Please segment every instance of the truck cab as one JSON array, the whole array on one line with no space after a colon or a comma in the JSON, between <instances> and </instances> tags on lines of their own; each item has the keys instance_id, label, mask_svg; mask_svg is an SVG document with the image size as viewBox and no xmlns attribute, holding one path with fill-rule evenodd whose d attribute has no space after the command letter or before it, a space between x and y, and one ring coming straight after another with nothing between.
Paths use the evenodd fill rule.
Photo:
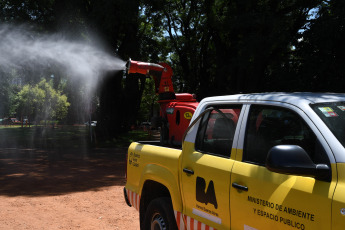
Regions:
<instances>
[{"instance_id":1,"label":"truck cab","mask_svg":"<svg viewBox=\"0 0 345 230\"><path fill-rule=\"evenodd\" d=\"M344 185L345 157L345 94L282 93L237 95L207 98L201 101L194 114L184 139L182 150L143 145L139 143L132 143L128 154L136 154L139 167L128 166L130 175L127 181L126 194L136 194L136 203L142 220L152 224L142 225L142 229L151 229L146 226L156 226L160 229L242 229L246 230L265 229L342 229L345 225L345 189ZM161 219L152 217L150 203L163 197L169 210L162 211ZM145 186L148 182L165 191L147 198L148 190Z\"/></svg>"}]
</instances>

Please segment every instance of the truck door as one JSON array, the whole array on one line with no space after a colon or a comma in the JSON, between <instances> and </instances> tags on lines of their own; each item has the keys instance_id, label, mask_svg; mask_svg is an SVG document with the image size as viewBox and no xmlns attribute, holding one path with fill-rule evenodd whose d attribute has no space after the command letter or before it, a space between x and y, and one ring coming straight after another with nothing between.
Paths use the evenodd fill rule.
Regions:
<instances>
[{"instance_id":1,"label":"truck door","mask_svg":"<svg viewBox=\"0 0 345 230\"><path fill-rule=\"evenodd\" d=\"M230 191L231 229L251 230L260 229L277 229L286 230L299 229L303 230L326 229L331 229L331 202L336 183L335 168L331 169L330 158L330 150L322 136L305 115L302 119L303 114L296 109L288 108L258 105L252 105L249 110L245 131L241 135L243 153L241 159L235 162L232 170ZM321 180L306 176L288 175L268 170L265 165L267 154L272 147L277 145L297 145L303 148L315 164L325 164L329 166L329 178Z\"/></svg>"},{"instance_id":2,"label":"truck door","mask_svg":"<svg viewBox=\"0 0 345 230\"><path fill-rule=\"evenodd\" d=\"M229 195L230 185L230 174L234 161L231 157L234 140L237 125L241 111L241 105L228 105L226 106L218 107L211 110L201 118L199 126L197 130L195 143L184 141L181 163L181 186L184 205L183 211L184 223L180 222L180 229L184 229L181 224L185 224L186 229L230 229Z\"/></svg>"}]
</instances>

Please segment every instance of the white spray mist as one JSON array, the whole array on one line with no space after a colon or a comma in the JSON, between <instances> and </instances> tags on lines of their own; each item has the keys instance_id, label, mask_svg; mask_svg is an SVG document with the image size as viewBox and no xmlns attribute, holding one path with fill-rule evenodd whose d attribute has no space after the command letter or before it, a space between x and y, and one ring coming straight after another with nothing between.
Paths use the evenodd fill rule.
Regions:
<instances>
[{"instance_id":1,"label":"white spray mist","mask_svg":"<svg viewBox=\"0 0 345 230\"><path fill-rule=\"evenodd\" d=\"M15 69L24 74L36 74L36 77L47 77L54 76L57 66L59 74L63 73L63 77L68 77L74 84L78 84L78 88L84 90L81 103L78 107L83 103L84 111L88 111L93 93L97 86L99 81L99 77L103 75L106 71L125 70L125 62L119 58L104 51L99 44L88 42L81 40L78 41L66 39L62 34L51 34L39 33L25 25L16 26L4 24L0 25L0 72L11 72ZM49 75L50 76L41 76L42 72ZM30 70L30 73L26 73L26 70ZM51 68L52 72L48 73Z\"/></svg>"},{"instance_id":2,"label":"white spray mist","mask_svg":"<svg viewBox=\"0 0 345 230\"><path fill-rule=\"evenodd\" d=\"M104 71L117 70L125 70L125 62L117 57L105 52L97 46L83 41L69 41L60 34L43 35L37 33L25 26L20 26L0 25L0 69L8 71L14 68L20 69L28 67L40 69L47 69L52 65L61 67L66 76L79 80L85 84L87 90L92 91L97 84L99 78Z\"/></svg>"}]
</instances>

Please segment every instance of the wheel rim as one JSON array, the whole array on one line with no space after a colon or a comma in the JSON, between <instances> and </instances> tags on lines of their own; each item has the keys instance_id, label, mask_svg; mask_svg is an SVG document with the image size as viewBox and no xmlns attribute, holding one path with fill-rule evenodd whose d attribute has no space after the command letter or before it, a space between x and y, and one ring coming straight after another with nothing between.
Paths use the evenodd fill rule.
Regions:
<instances>
[{"instance_id":1,"label":"wheel rim","mask_svg":"<svg viewBox=\"0 0 345 230\"><path fill-rule=\"evenodd\" d=\"M165 220L163 218L159 213L155 213L153 216L151 223L151 230L165 230L167 229L166 226Z\"/></svg>"}]
</instances>

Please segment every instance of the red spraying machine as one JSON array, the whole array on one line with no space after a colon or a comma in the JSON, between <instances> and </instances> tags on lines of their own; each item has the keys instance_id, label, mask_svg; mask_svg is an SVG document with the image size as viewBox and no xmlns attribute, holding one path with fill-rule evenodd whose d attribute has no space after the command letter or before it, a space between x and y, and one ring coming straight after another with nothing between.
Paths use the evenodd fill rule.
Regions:
<instances>
[{"instance_id":1,"label":"red spraying machine","mask_svg":"<svg viewBox=\"0 0 345 230\"><path fill-rule=\"evenodd\" d=\"M159 64L134 61L130 59L129 60L126 65L128 74L137 73L153 77L155 84L155 90L159 97L158 103L160 104L160 108L161 144L167 145L181 145L182 141L183 135L187 128L198 104L193 94L187 93L175 93L173 87L172 78L173 72L171 67L165 63L159 63Z\"/></svg>"}]
</instances>

